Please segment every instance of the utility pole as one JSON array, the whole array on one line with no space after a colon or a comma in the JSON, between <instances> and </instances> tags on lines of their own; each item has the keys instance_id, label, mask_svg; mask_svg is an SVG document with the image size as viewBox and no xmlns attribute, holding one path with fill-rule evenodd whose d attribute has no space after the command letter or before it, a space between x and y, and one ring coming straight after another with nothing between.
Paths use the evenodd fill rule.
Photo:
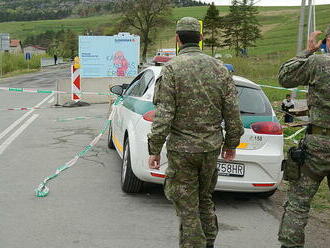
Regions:
<instances>
[{"instance_id":1,"label":"utility pole","mask_svg":"<svg viewBox=\"0 0 330 248\"><path fill-rule=\"evenodd\" d=\"M310 33L314 32L316 28L315 25L316 27L315 20L315 0L309 0L308 4L309 10L308 26L308 30L307 37L308 37Z\"/></svg>"},{"instance_id":2,"label":"utility pole","mask_svg":"<svg viewBox=\"0 0 330 248\"><path fill-rule=\"evenodd\" d=\"M301 51L303 50L304 29L305 17L305 12L306 0L302 0L301 4L301 8L299 24L298 36L297 43L297 54Z\"/></svg>"}]
</instances>

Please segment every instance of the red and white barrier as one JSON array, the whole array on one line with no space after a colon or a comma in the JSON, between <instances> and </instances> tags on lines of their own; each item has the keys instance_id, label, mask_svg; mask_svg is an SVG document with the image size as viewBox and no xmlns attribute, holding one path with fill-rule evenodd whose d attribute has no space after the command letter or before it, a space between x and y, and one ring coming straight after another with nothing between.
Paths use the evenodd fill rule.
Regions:
<instances>
[{"instance_id":1,"label":"red and white barrier","mask_svg":"<svg viewBox=\"0 0 330 248\"><path fill-rule=\"evenodd\" d=\"M71 73L72 91L72 100L77 102L81 100L81 84L80 69L75 66L76 65L71 65Z\"/></svg>"}]
</instances>

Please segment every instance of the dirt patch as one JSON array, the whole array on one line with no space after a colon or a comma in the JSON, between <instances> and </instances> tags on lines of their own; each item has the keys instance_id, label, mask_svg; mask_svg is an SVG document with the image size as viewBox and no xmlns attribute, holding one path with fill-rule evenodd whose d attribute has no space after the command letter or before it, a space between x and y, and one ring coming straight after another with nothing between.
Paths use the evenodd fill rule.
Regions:
<instances>
[{"instance_id":1,"label":"dirt patch","mask_svg":"<svg viewBox=\"0 0 330 248\"><path fill-rule=\"evenodd\" d=\"M306 248L328 248L330 243L330 235L329 237L330 229L330 219L329 212L325 210L326 211L320 211L312 209L310 215L309 221L305 231L306 237ZM268 205L267 210L274 216L279 220L282 218L283 210L282 206L286 199L286 192L287 186L284 182L280 186L278 191L269 199L270 203L266 204Z\"/></svg>"}]
</instances>

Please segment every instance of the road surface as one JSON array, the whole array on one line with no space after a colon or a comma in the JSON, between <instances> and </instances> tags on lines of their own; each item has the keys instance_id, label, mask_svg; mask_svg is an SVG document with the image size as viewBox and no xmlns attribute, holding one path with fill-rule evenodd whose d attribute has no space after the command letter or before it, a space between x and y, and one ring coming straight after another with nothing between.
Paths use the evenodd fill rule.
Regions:
<instances>
[{"instance_id":1,"label":"road surface","mask_svg":"<svg viewBox=\"0 0 330 248\"><path fill-rule=\"evenodd\" d=\"M45 198L34 197L34 190L45 177L54 173L56 168L71 160L79 152L100 132L109 113L109 105L99 104L78 108L53 108L25 111L6 111L2 109L21 107L51 107L56 100L52 94L42 94L20 93L0 91L0 248L34 248L39 247L64 248L153 248L178 247L178 221L173 208L164 196L161 186L146 185L142 194L128 195L120 190L120 159L115 151L107 149L106 137L102 138L95 148L70 169L64 172L57 178L50 182L50 194ZM279 244L276 239L279 222L267 209L273 208L271 201L254 198L245 199L236 194L215 193L215 199L220 225L220 232L215 246L221 248L278 248ZM0 80L0 87L18 87L52 89L56 89L56 79L69 76L69 69L55 68L44 72ZM88 117L84 120L69 120L77 117ZM308 248L316 248L309 244Z\"/></svg>"}]
</instances>

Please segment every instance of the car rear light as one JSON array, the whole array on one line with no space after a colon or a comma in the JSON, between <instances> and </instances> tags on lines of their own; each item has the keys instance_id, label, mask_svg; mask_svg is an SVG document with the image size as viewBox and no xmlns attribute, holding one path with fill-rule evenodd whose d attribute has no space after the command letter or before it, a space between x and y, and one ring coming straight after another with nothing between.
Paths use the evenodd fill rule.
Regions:
<instances>
[{"instance_id":1,"label":"car rear light","mask_svg":"<svg viewBox=\"0 0 330 248\"><path fill-rule=\"evenodd\" d=\"M255 187L271 187L275 185L275 183L271 183L267 184L267 183L262 184L258 184L256 183L252 185Z\"/></svg>"},{"instance_id":2,"label":"car rear light","mask_svg":"<svg viewBox=\"0 0 330 248\"><path fill-rule=\"evenodd\" d=\"M164 178L167 176L164 174L151 172L151 176L155 177Z\"/></svg>"},{"instance_id":3,"label":"car rear light","mask_svg":"<svg viewBox=\"0 0 330 248\"><path fill-rule=\"evenodd\" d=\"M273 122L256 122L251 125L252 130L256 133L261 134L279 135L281 135L283 134L283 130L281 125L279 123Z\"/></svg>"},{"instance_id":4,"label":"car rear light","mask_svg":"<svg viewBox=\"0 0 330 248\"><path fill-rule=\"evenodd\" d=\"M150 122L153 122L155 117L155 112L157 111L153 110L148 112L147 112L143 115L143 119Z\"/></svg>"}]
</instances>

